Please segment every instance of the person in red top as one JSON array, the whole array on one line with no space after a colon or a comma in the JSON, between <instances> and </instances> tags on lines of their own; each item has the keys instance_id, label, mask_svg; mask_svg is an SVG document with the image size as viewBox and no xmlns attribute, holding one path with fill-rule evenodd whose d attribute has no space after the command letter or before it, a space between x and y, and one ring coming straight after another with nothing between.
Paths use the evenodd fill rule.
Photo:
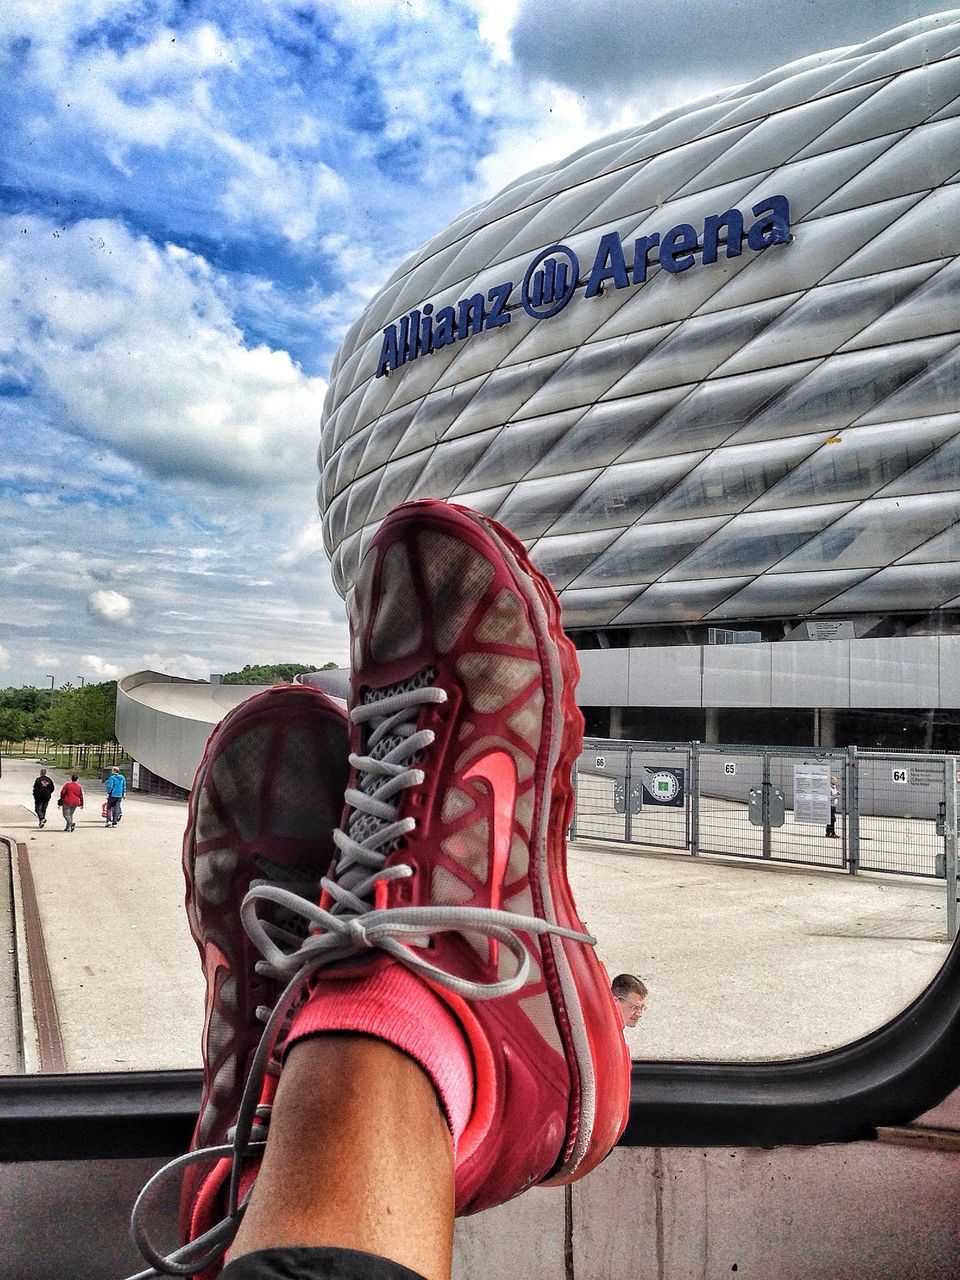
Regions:
<instances>
[{"instance_id":1,"label":"person in red top","mask_svg":"<svg viewBox=\"0 0 960 1280\"><path fill-rule=\"evenodd\" d=\"M59 801L65 822L65 831L72 832L75 828L74 815L77 808L82 808L84 801L82 788L79 783L77 773L71 773L71 780L62 786Z\"/></svg>"}]
</instances>

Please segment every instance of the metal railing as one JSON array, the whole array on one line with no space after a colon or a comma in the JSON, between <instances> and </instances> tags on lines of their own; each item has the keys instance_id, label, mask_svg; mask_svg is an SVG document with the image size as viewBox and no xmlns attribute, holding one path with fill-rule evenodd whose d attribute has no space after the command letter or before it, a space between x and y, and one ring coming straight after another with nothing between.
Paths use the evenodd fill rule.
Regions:
<instances>
[{"instance_id":1,"label":"metal railing","mask_svg":"<svg viewBox=\"0 0 960 1280\"><path fill-rule=\"evenodd\" d=\"M576 804L571 834L577 838L686 850L691 854L721 854L779 862L930 878L946 881L947 937L957 935L957 757L930 754L744 745L587 739L575 770Z\"/></svg>"},{"instance_id":2,"label":"metal railing","mask_svg":"<svg viewBox=\"0 0 960 1280\"><path fill-rule=\"evenodd\" d=\"M77 768L101 770L109 766L129 764L129 759L123 747L118 742L94 743L61 743L51 739L38 738L22 740L0 740L0 756L34 757L65 769Z\"/></svg>"}]
</instances>

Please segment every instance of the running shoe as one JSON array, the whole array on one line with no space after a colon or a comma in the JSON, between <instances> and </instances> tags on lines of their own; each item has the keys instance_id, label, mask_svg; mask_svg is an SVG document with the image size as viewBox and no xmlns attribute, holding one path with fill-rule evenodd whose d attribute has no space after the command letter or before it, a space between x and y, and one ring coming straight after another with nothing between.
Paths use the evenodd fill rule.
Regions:
<instances>
[{"instance_id":1,"label":"running shoe","mask_svg":"<svg viewBox=\"0 0 960 1280\"><path fill-rule=\"evenodd\" d=\"M347 770L347 714L320 691L308 686L289 685L271 688L250 698L225 716L209 740L192 789L183 848L187 916L206 978L206 1003L202 1042L204 1085L191 1151L221 1147L237 1118L242 1090L264 1028L264 1021L281 988L270 977L256 971L258 955L241 924L240 907L252 884L274 885L315 902L335 851L331 837L341 815ZM222 1181L224 1170L208 1163L187 1164L183 1175L180 1222L182 1240L197 1235L196 1210ZM265 910L262 923L290 945L299 945L306 931L301 918L280 907ZM271 1078L280 1068L272 1061L266 1067Z\"/></svg>"},{"instance_id":2,"label":"running shoe","mask_svg":"<svg viewBox=\"0 0 960 1280\"><path fill-rule=\"evenodd\" d=\"M519 540L498 524L462 507L435 500L402 505L386 518L367 549L348 605L352 646L351 773L344 824L335 837L341 855L311 922L315 959L327 946L327 964L318 963L310 998L297 1014L287 1043L317 1031L350 1028L340 1009L332 1016L336 987L351 975L349 956L360 951L352 976L377 967L377 949L421 978L455 1014L471 1052L475 1085L473 1108L456 1148L457 1211L466 1214L498 1205L535 1183L565 1183L585 1174L607 1155L625 1127L629 1097L629 1059L609 981L575 908L566 873L566 834L573 808L572 766L581 749L583 720L574 698L579 672L574 648L562 631L559 603ZM381 1001L382 1023L355 1027L399 1043L401 1028L391 1033L388 1002Z\"/></svg>"}]
</instances>

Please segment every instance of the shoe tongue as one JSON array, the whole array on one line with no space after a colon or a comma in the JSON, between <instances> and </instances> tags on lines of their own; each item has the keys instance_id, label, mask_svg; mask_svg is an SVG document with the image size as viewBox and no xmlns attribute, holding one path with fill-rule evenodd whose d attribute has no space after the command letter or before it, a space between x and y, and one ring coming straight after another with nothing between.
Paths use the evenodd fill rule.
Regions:
<instances>
[{"instance_id":1,"label":"shoe tongue","mask_svg":"<svg viewBox=\"0 0 960 1280\"><path fill-rule=\"evenodd\" d=\"M314 866L281 863L260 852L252 854L252 861L263 880L288 890L312 902L318 901L320 893L320 879ZM271 916L272 924L296 936L307 937L308 925L302 914L273 905Z\"/></svg>"},{"instance_id":2,"label":"shoe tongue","mask_svg":"<svg viewBox=\"0 0 960 1280\"><path fill-rule=\"evenodd\" d=\"M354 809L348 825L348 832L352 839L362 843L390 824L393 819L388 820ZM363 754L378 761L400 746L409 733L409 728L405 722L398 726L396 731L382 738L371 748L364 748ZM400 684L374 690L365 690L362 700L362 705L371 705L404 691L408 684ZM367 795L373 795L384 780L373 773L361 773L358 778L358 789ZM365 869L357 867L348 871L340 879L346 888L352 888L350 881L358 883L370 873ZM396 846L396 842L392 841L389 848L385 846L382 851L386 857ZM377 722L373 721L371 729L375 728Z\"/></svg>"}]
</instances>

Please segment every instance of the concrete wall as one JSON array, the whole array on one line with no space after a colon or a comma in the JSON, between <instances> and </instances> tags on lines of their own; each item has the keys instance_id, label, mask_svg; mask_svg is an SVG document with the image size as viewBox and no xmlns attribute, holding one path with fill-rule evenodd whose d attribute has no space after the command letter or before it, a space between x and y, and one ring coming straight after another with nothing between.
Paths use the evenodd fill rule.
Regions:
<instances>
[{"instance_id":1,"label":"concrete wall","mask_svg":"<svg viewBox=\"0 0 960 1280\"><path fill-rule=\"evenodd\" d=\"M159 777L187 790L191 787L207 740L214 727L230 709L258 691L257 687L234 685L211 686L202 681L192 681L146 670L124 677L117 685L116 737L126 751Z\"/></svg>"},{"instance_id":2,"label":"concrete wall","mask_svg":"<svg viewBox=\"0 0 960 1280\"><path fill-rule=\"evenodd\" d=\"M536 1189L497 1209L457 1222L453 1280L713 1280L734 1275L738 1280L955 1280L960 1256L960 1181L956 1176L956 1152L856 1143L805 1148L750 1149L618 1148L592 1175L571 1187L568 1221L564 1189ZM48 1280L52 1275L93 1280L126 1275L142 1266L126 1232L129 1209L143 1181L161 1161L77 1161L0 1165L0 1234L4 1240L0 1280ZM955 1094L930 1119L955 1128L960 1114ZM176 1215L172 1198L161 1203L158 1231Z\"/></svg>"},{"instance_id":3,"label":"concrete wall","mask_svg":"<svg viewBox=\"0 0 960 1280\"><path fill-rule=\"evenodd\" d=\"M205 681L190 680L148 670L130 674L118 681L115 736L130 756L159 778L189 792L207 741L214 728L229 711L263 690L263 686L223 684L212 685ZM307 673L299 681L321 689L336 701L345 699L350 675L345 669Z\"/></svg>"},{"instance_id":4,"label":"concrete wall","mask_svg":"<svg viewBox=\"0 0 960 1280\"><path fill-rule=\"evenodd\" d=\"M960 636L945 636L767 643L707 646L673 646L579 651L581 677L577 698L581 706L649 706L723 708L960 708Z\"/></svg>"}]
</instances>

